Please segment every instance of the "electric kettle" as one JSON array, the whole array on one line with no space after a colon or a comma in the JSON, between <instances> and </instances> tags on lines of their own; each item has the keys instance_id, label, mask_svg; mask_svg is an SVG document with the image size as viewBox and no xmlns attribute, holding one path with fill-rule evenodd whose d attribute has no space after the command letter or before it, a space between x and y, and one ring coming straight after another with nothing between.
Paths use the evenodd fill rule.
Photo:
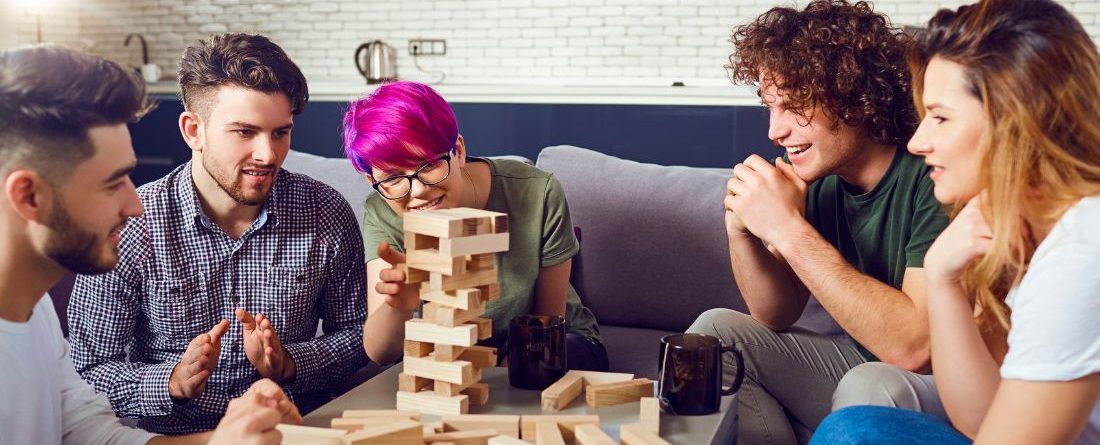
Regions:
<instances>
[{"instance_id":1,"label":"electric kettle","mask_svg":"<svg viewBox=\"0 0 1100 445\"><path fill-rule=\"evenodd\" d=\"M357 49L354 56L357 69L369 84L375 84L397 79L396 49L378 39L361 45Z\"/></svg>"}]
</instances>

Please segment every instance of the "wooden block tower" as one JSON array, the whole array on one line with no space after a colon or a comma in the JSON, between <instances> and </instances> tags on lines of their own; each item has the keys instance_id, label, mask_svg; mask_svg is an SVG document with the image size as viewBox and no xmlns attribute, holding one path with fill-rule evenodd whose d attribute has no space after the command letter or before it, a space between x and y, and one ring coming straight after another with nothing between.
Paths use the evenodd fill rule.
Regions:
<instances>
[{"instance_id":1,"label":"wooden block tower","mask_svg":"<svg viewBox=\"0 0 1100 445\"><path fill-rule=\"evenodd\" d=\"M409 212L404 215L404 231L406 258L406 283L420 283L423 319L410 319L405 325L404 372L399 375L399 389L396 400L396 408L443 415L468 413L470 404L483 405L488 401L488 386L481 382L481 368L495 366L497 361L496 348L475 345L479 341L489 338L492 332L491 319L482 318L486 302L499 298L500 289L497 279L496 253L509 250L507 214L466 208L441 210Z\"/></svg>"}]
</instances>

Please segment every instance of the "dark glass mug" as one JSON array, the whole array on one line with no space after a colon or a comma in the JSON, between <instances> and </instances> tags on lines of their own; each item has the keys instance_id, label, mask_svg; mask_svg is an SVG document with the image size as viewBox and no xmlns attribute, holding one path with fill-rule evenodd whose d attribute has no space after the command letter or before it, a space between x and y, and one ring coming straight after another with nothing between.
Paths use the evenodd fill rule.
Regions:
<instances>
[{"instance_id":1,"label":"dark glass mug","mask_svg":"<svg viewBox=\"0 0 1100 445\"><path fill-rule=\"evenodd\" d=\"M566 326L564 318L559 316L529 314L515 317L509 324L508 345L508 372L510 385L522 389L543 390L564 376L567 370L566 339Z\"/></svg>"},{"instance_id":2,"label":"dark glass mug","mask_svg":"<svg viewBox=\"0 0 1100 445\"><path fill-rule=\"evenodd\" d=\"M717 412L720 407L720 397L734 394L741 386L744 376L744 366L742 354L732 346L723 346L718 338L702 334L672 334L662 337L660 343L658 369L658 397L663 408L676 415L703 415ZM733 353L736 361L736 376L732 385L728 388L722 388L723 372L722 353Z\"/></svg>"}]
</instances>

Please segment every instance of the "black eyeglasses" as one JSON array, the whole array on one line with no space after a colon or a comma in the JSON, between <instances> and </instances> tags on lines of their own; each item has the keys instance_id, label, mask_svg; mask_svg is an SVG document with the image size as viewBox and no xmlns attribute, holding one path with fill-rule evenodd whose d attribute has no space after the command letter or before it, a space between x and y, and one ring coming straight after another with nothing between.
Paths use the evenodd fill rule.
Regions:
<instances>
[{"instance_id":1,"label":"black eyeglasses","mask_svg":"<svg viewBox=\"0 0 1100 445\"><path fill-rule=\"evenodd\" d=\"M423 164L411 175L395 175L375 182L372 187L382 196L387 199L394 200L402 199L411 192L412 182L414 178L425 185L434 185L440 183L449 176L451 155L448 153L441 157Z\"/></svg>"}]
</instances>

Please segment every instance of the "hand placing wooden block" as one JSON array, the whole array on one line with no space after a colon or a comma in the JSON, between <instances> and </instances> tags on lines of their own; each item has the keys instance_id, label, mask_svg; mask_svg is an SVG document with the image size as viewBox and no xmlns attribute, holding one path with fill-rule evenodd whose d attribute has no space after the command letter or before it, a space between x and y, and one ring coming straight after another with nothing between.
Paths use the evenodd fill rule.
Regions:
<instances>
[{"instance_id":1,"label":"hand placing wooden block","mask_svg":"<svg viewBox=\"0 0 1100 445\"><path fill-rule=\"evenodd\" d=\"M584 425L578 425L575 430L576 443L579 445L620 445L600 429L599 425L586 424Z\"/></svg>"},{"instance_id":2,"label":"hand placing wooden block","mask_svg":"<svg viewBox=\"0 0 1100 445\"><path fill-rule=\"evenodd\" d=\"M620 438L624 445L671 445L643 425L639 424L627 424L620 427Z\"/></svg>"},{"instance_id":3,"label":"hand placing wooden block","mask_svg":"<svg viewBox=\"0 0 1100 445\"><path fill-rule=\"evenodd\" d=\"M654 393L654 381L645 378L641 378L625 382L603 384L601 385L588 385L585 391L586 395L586 403L591 407L602 407L637 401L643 397L652 397Z\"/></svg>"}]
</instances>

